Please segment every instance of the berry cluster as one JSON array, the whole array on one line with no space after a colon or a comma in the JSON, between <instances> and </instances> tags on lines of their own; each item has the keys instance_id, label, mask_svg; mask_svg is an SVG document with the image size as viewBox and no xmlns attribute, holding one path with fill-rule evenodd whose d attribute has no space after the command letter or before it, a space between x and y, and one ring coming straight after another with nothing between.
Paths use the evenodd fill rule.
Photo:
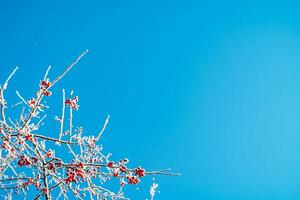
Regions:
<instances>
[{"instance_id":1,"label":"berry cluster","mask_svg":"<svg viewBox=\"0 0 300 200\"><path fill-rule=\"evenodd\" d=\"M83 163L79 162L80 163L75 163L70 166L67 170L67 178L64 179L65 183L67 183L67 184L72 182L76 182L79 181L80 178L85 178L84 166Z\"/></svg>"},{"instance_id":2,"label":"berry cluster","mask_svg":"<svg viewBox=\"0 0 300 200\"><path fill-rule=\"evenodd\" d=\"M17 165L21 167L24 166L28 166L32 164L32 161L27 156L23 155L21 155L19 160L18 161Z\"/></svg>"},{"instance_id":3,"label":"berry cluster","mask_svg":"<svg viewBox=\"0 0 300 200\"><path fill-rule=\"evenodd\" d=\"M25 135L25 140L27 140L33 142L34 140L34 138L32 134L29 134Z\"/></svg>"},{"instance_id":4,"label":"berry cluster","mask_svg":"<svg viewBox=\"0 0 300 200\"><path fill-rule=\"evenodd\" d=\"M49 80L45 80L41 82L40 87L41 90L45 96L49 96L53 93L49 91L48 92L48 88L51 86L51 82L47 81Z\"/></svg>"},{"instance_id":5,"label":"berry cluster","mask_svg":"<svg viewBox=\"0 0 300 200\"><path fill-rule=\"evenodd\" d=\"M34 108L36 104L36 100L33 98L31 98L28 102L28 106L32 108Z\"/></svg>"},{"instance_id":6,"label":"berry cluster","mask_svg":"<svg viewBox=\"0 0 300 200\"><path fill-rule=\"evenodd\" d=\"M78 103L78 96L76 96L72 99L68 99L65 101L65 105L66 105L73 109L78 110L79 106L77 103Z\"/></svg>"},{"instance_id":7,"label":"berry cluster","mask_svg":"<svg viewBox=\"0 0 300 200\"><path fill-rule=\"evenodd\" d=\"M135 185L139 183L141 177L145 176L145 170L139 166L135 169L131 170L126 167L125 164L129 162L128 159L124 159L120 161L119 160L118 164L114 164L113 160L107 163L107 167L112 168L114 169L113 174L114 177L119 177L120 175L120 173L127 174L126 177L128 180L128 184L135 184ZM121 186L124 186L125 183L124 184L122 181Z\"/></svg>"}]
</instances>

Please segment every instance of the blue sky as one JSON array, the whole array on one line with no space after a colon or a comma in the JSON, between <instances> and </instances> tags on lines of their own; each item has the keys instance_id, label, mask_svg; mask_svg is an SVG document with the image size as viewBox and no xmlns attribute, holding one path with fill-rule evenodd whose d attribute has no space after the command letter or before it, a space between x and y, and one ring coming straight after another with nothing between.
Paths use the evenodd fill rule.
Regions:
<instances>
[{"instance_id":1,"label":"blue sky","mask_svg":"<svg viewBox=\"0 0 300 200\"><path fill-rule=\"evenodd\" d=\"M300 199L300 29L299 3L294 1L105 1L0 1L0 78L2 82L16 64L21 68L10 85L10 97L13 101L14 90L18 88L23 94L29 98L48 65L52 65L51 77L53 78L84 50L89 48L90 52L57 87L57 94L62 87L73 91L80 96L80 108L74 120L91 134L99 130L107 114L111 114L111 120L103 137L104 151L112 152L116 159L127 157L135 164L139 164L151 170L170 168L174 171L183 173L181 177L156 177L161 192L156 199ZM139 190L128 191L131 199L145 199L151 182L150 177ZM60 110L54 108L53 115ZM56 97L48 100L53 103Z\"/></svg>"}]
</instances>

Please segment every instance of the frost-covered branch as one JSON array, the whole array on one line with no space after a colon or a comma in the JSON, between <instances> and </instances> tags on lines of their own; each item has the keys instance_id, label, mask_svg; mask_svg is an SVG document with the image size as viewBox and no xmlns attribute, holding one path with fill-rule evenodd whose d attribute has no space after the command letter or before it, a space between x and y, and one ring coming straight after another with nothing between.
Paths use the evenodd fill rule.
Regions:
<instances>
[{"instance_id":1,"label":"frost-covered branch","mask_svg":"<svg viewBox=\"0 0 300 200\"><path fill-rule=\"evenodd\" d=\"M76 128L73 124L73 116L79 108L79 98L71 92L70 96L66 98L65 90L62 90L62 112L55 118L58 124L58 130L54 130L50 127L46 130L51 130L52 136L40 130L43 124L47 126L47 120L45 112L50 108L43 101L44 98L48 98L52 95L51 88L57 83L87 54L88 50L86 50L59 75L52 82L49 77L50 65L43 78L40 82L35 96L28 98L22 97L19 91L15 92L22 101L13 107L23 106L16 122L9 115L7 103L4 94L9 82L18 68L15 68L0 88L0 113L1 117L0 124L0 195L2 190L8 197L12 195L21 193L25 195L27 190L35 191L35 199L44 198L48 200L55 197L66 199L69 197L73 199L127 199L123 192L123 188L127 185L137 185L144 176L149 175L157 175L178 176L179 174L164 170L152 171L148 171L139 166L134 167L130 167L129 160L125 158L118 161L112 161L110 158L111 154L104 154L100 139L106 128L109 121L109 115L106 119L102 128L96 136L84 134L83 127ZM111 179L118 180L118 190L114 191L111 190L108 183Z\"/></svg>"}]
</instances>

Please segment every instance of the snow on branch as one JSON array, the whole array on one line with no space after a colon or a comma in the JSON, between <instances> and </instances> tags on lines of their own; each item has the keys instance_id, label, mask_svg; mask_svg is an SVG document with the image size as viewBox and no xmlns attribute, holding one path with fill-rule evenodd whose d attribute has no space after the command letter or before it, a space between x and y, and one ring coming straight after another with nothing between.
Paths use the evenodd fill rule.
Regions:
<instances>
[{"instance_id":1,"label":"snow on branch","mask_svg":"<svg viewBox=\"0 0 300 200\"><path fill-rule=\"evenodd\" d=\"M21 101L18 105L24 105L16 121L11 120L8 114L7 100L5 97L5 91L10 81L18 68L17 66L6 80L0 89L0 113L1 117L0 124L0 195L6 196L1 199L13 199L13 195L19 195L23 194L25 198L31 190L30 195L35 195L34 199L75 199L127 199L122 189L127 185L137 185L144 176L149 175L157 175L178 176L179 174L164 170L152 171L148 171L139 166L133 167L129 167L129 160L125 158L118 161L112 161L109 154L105 155L102 150L102 146L99 141L106 128L109 121L109 115L106 119L102 128L96 136L84 135L82 128L74 128L72 117L75 111L79 109L79 98L72 93L66 98L65 90L62 90L62 109L60 115L55 117L58 124L57 137L55 135L51 137L40 131L41 126L48 123L45 112L50 108L42 102L44 98L49 98L52 94L50 89L66 75L88 52L87 49L59 75L51 82L48 76L50 69L49 65L43 78L40 82L34 96L28 99L22 96L18 91L16 92ZM109 189L109 182L113 179L118 180L118 190L113 190ZM150 193L152 200L158 185L153 185ZM69 152L69 157L60 152Z\"/></svg>"}]
</instances>

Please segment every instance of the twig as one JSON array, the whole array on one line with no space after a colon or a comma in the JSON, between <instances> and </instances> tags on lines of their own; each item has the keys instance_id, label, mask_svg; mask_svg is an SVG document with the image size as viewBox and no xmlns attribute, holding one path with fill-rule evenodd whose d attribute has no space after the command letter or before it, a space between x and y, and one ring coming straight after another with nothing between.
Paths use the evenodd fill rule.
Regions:
<instances>
[{"instance_id":1,"label":"twig","mask_svg":"<svg viewBox=\"0 0 300 200\"><path fill-rule=\"evenodd\" d=\"M108 115L102 128L102 130L101 130L96 138L96 141L98 141L105 130L107 125L109 121L110 115Z\"/></svg>"}]
</instances>

